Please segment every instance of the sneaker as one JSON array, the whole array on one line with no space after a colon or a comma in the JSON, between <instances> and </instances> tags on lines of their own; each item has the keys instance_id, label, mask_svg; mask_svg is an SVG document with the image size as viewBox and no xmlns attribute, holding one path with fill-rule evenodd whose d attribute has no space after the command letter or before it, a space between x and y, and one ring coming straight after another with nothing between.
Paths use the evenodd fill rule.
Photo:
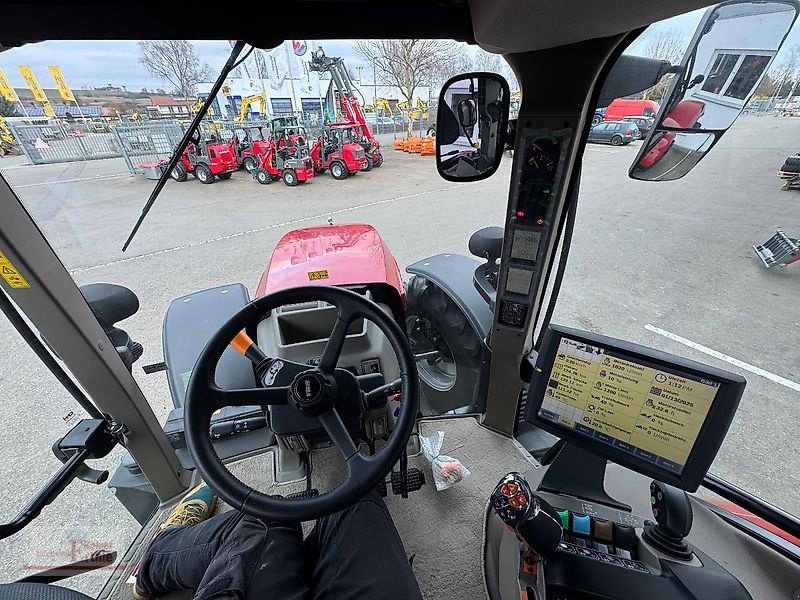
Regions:
<instances>
[{"instance_id":1,"label":"sneaker","mask_svg":"<svg viewBox=\"0 0 800 600\"><path fill-rule=\"evenodd\" d=\"M171 512L167 518L160 526L158 531L160 532L171 526L178 525L190 526L195 525L205 520L210 517L214 509L216 501L216 497L211 489L204 482L186 494Z\"/></svg>"}]
</instances>

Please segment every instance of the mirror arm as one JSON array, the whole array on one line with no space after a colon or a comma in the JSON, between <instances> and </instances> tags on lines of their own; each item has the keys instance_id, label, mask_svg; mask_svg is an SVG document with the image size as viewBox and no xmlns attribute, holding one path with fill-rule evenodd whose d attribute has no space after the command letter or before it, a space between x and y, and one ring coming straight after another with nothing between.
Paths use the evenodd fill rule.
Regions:
<instances>
[{"instance_id":1,"label":"mirror arm","mask_svg":"<svg viewBox=\"0 0 800 600\"><path fill-rule=\"evenodd\" d=\"M669 73L673 66L669 61L648 58L630 55L621 55L617 61L608 76L601 91L597 107L607 107L614 99L629 96L643 91L657 84L665 74Z\"/></svg>"}]
</instances>

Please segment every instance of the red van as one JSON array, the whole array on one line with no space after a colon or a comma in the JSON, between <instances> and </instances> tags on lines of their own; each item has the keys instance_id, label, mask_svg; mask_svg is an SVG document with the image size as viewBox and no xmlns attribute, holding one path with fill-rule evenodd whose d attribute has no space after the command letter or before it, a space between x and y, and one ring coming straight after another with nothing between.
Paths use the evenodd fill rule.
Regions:
<instances>
[{"instance_id":1,"label":"red van","mask_svg":"<svg viewBox=\"0 0 800 600\"><path fill-rule=\"evenodd\" d=\"M625 117L641 116L650 117L655 117L659 109L659 105L656 101L648 100L619 98L612 101L608 107L604 116L604 121L617 121Z\"/></svg>"}]
</instances>

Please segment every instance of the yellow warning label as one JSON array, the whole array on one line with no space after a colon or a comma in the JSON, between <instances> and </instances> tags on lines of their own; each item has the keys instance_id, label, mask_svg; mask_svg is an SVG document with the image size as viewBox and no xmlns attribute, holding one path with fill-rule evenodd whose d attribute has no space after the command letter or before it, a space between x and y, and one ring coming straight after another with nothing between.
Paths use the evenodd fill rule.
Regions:
<instances>
[{"instance_id":1,"label":"yellow warning label","mask_svg":"<svg viewBox=\"0 0 800 600\"><path fill-rule=\"evenodd\" d=\"M308 272L309 281L315 281L329 278L328 270L321 270L317 271Z\"/></svg>"},{"instance_id":2,"label":"yellow warning label","mask_svg":"<svg viewBox=\"0 0 800 600\"><path fill-rule=\"evenodd\" d=\"M10 287L15 288L28 288L30 287L28 283L18 270L4 254L0 251L0 274Z\"/></svg>"}]
</instances>

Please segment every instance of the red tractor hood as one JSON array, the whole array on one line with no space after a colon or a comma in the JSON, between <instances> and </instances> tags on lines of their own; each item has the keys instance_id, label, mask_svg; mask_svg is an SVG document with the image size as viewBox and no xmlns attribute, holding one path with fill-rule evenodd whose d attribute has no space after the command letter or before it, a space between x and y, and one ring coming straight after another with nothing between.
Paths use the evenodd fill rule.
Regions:
<instances>
[{"instance_id":1,"label":"red tractor hood","mask_svg":"<svg viewBox=\"0 0 800 600\"><path fill-rule=\"evenodd\" d=\"M276 246L269 264L261 277L256 292L257 297L294 286L315 285L346 286L373 284L387 284L396 289L404 305L405 295L401 273L394 257L376 229L369 224L344 224L312 227L294 230L284 235Z\"/></svg>"}]
</instances>

